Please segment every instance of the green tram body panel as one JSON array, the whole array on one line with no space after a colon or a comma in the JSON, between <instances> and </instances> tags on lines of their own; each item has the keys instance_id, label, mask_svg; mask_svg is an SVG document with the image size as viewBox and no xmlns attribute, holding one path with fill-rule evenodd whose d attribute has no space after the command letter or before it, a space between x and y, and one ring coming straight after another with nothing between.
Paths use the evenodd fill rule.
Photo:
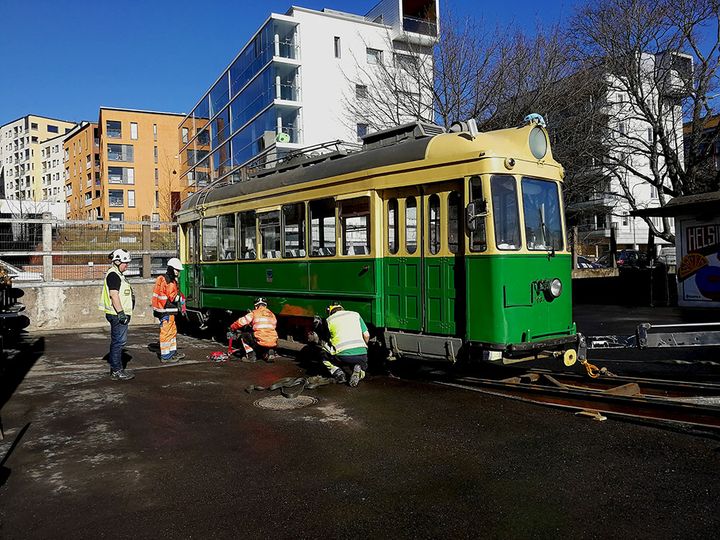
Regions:
<instances>
[{"instance_id":1,"label":"green tram body panel","mask_svg":"<svg viewBox=\"0 0 720 540\"><path fill-rule=\"evenodd\" d=\"M341 301L346 308L356 311L373 327L444 336L455 336L471 342L501 345L537 341L576 334L572 321L570 257L567 253L550 256L544 252L540 254L475 255L451 257L389 257L381 259L343 260L314 260L192 264L183 274L190 307L241 310L250 309L256 296L267 296L271 309L281 316L324 316L326 306L333 300ZM550 300L539 286L539 281L560 278L564 286L560 297ZM199 271L200 299L194 296L191 284L195 270Z\"/></svg>"},{"instance_id":2,"label":"green tram body panel","mask_svg":"<svg viewBox=\"0 0 720 540\"><path fill-rule=\"evenodd\" d=\"M325 316L327 305L335 300L342 301L345 307L358 312L368 323L378 327L383 326L382 300L378 292L381 288L377 281L382 269L379 260L369 258L361 260L315 260L220 263L188 264L188 271L184 273L187 281L184 285L189 294L187 303L191 307L226 309L240 311L250 309L257 295L267 297L271 309L281 316ZM199 271L200 291L193 291L193 275Z\"/></svg>"},{"instance_id":3,"label":"green tram body panel","mask_svg":"<svg viewBox=\"0 0 720 540\"><path fill-rule=\"evenodd\" d=\"M503 255L471 256L466 258L468 315L467 320L467 339L474 342L503 344L541 341L545 339L574 335L576 331L572 318L571 262L569 253L552 256L543 253L536 255ZM538 287L539 280L551 280L559 277L563 286L562 295L551 300Z\"/></svg>"}]
</instances>

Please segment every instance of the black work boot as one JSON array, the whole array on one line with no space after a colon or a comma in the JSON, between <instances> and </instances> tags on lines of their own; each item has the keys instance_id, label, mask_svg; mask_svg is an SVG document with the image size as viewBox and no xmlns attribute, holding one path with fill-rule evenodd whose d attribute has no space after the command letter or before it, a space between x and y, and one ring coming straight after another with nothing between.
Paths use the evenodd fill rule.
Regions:
<instances>
[{"instance_id":1,"label":"black work boot","mask_svg":"<svg viewBox=\"0 0 720 540\"><path fill-rule=\"evenodd\" d=\"M116 381L124 381L133 379L135 376L133 372L128 370L121 369L111 373L111 380Z\"/></svg>"},{"instance_id":2,"label":"black work boot","mask_svg":"<svg viewBox=\"0 0 720 540\"><path fill-rule=\"evenodd\" d=\"M335 380L337 384L343 384L347 381L346 376L343 370L339 368L336 368L332 373L332 375Z\"/></svg>"}]
</instances>

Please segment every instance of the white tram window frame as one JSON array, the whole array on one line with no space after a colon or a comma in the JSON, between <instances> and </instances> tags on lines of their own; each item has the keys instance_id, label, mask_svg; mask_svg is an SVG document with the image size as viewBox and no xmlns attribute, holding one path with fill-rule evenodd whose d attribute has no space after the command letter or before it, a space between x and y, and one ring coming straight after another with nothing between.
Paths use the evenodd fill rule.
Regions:
<instances>
[{"instance_id":1,"label":"white tram window frame","mask_svg":"<svg viewBox=\"0 0 720 540\"><path fill-rule=\"evenodd\" d=\"M340 201L340 214L342 249L342 255L357 256L368 256L371 254L370 243L371 235L370 197L360 197L356 198L344 200Z\"/></svg>"},{"instance_id":2,"label":"white tram window frame","mask_svg":"<svg viewBox=\"0 0 720 540\"><path fill-rule=\"evenodd\" d=\"M217 217L213 217L211 218L204 218L202 221L202 230L201 234L202 246L202 261L207 262L213 262L217 260L218 250L218 231L217 227L218 223Z\"/></svg>"},{"instance_id":3,"label":"white tram window frame","mask_svg":"<svg viewBox=\"0 0 720 540\"><path fill-rule=\"evenodd\" d=\"M452 191L448 193L447 202L447 235L448 249L450 253L455 254L459 253L460 249L460 242L462 238L462 223L461 219L463 204L463 197L461 192L456 191Z\"/></svg>"},{"instance_id":4,"label":"white tram window frame","mask_svg":"<svg viewBox=\"0 0 720 540\"><path fill-rule=\"evenodd\" d=\"M470 251L475 252L485 252L487 249L486 216L475 216L475 230L470 232ZM469 180L469 196L471 201L478 203L485 200L483 193L483 184L482 177L478 176L472 176Z\"/></svg>"},{"instance_id":5,"label":"white tram window frame","mask_svg":"<svg viewBox=\"0 0 720 540\"><path fill-rule=\"evenodd\" d=\"M418 198L414 196L410 196L405 199L404 210L405 248L408 254L413 254L417 251L418 237Z\"/></svg>"},{"instance_id":6,"label":"white tram window frame","mask_svg":"<svg viewBox=\"0 0 720 540\"><path fill-rule=\"evenodd\" d=\"M435 193L428 196L428 207L427 240L428 252L433 255L438 254L441 250L442 245L441 232L441 199L439 194Z\"/></svg>"},{"instance_id":7,"label":"white tram window frame","mask_svg":"<svg viewBox=\"0 0 720 540\"><path fill-rule=\"evenodd\" d=\"M309 253L311 257L330 257L336 255L337 231L337 219L336 204L333 198L310 201L308 205L310 220L310 246Z\"/></svg>"},{"instance_id":8,"label":"white tram window frame","mask_svg":"<svg viewBox=\"0 0 720 540\"><path fill-rule=\"evenodd\" d=\"M400 241L399 230L399 204L397 198L392 198L387 201L387 248L389 253L394 255L398 253Z\"/></svg>"},{"instance_id":9,"label":"white tram window frame","mask_svg":"<svg viewBox=\"0 0 720 540\"><path fill-rule=\"evenodd\" d=\"M564 244L558 184L554 181L524 176L521 180L527 249L533 251L563 251ZM541 225L541 215L544 216L544 231Z\"/></svg>"},{"instance_id":10,"label":"white tram window frame","mask_svg":"<svg viewBox=\"0 0 720 540\"><path fill-rule=\"evenodd\" d=\"M521 249L522 243L519 214L518 191L516 178L510 175L492 175L491 180L491 186L493 214L493 220L495 232L496 249L504 251L517 251Z\"/></svg>"},{"instance_id":11,"label":"white tram window frame","mask_svg":"<svg viewBox=\"0 0 720 540\"><path fill-rule=\"evenodd\" d=\"M236 228L235 219L235 214L228 214L219 216L218 230L219 234L219 241L218 246L219 256L219 260L236 260L236 236L235 232Z\"/></svg>"},{"instance_id":12,"label":"white tram window frame","mask_svg":"<svg viewBox=\"0 0 720 540\"><path fill-rule=\"evenodd\" d=\"M283 241L282 248L284 258L300 258L305 257L305 203L294 203L282 206L282 237Z\"/></svg>"},{"instance_id":13,"label":"white tram window frame","mask_svg":"<svg viewBox=\"0 0 720 540\"><path fill-rule=\"evenodd\" d=\"M239 212L237 219L239 247L239 257L243 260L253 260L257 259L257 221L255 211L247 211L243 212Z\"/></svg>"},{"instance_id":14,"label":"white tram window frame","mask_svg":"<svg viewBox=\"0 0 720 540\"><path fill-rule=\"evenodd\" d=\"M281 258L282 241L281 228L281 214L280 210L275 210L257 214L260 236L260 240L262 251L262 259L277 259Z\"/></svg>"}]
</instances>

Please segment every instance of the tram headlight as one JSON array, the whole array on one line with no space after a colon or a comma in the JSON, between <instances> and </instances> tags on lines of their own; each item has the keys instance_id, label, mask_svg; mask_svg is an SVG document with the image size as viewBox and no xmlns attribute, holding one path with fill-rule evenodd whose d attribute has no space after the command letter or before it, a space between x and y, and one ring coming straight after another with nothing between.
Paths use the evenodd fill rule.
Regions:
<instances>
[{"instance_id":1,"label":"tram headlight","mask_svg":"<svg viewBox=\"0 0 720 540\"><path fill-rule=\"evenodd\" d=\"M556 298L560 296L562 292L562 283L560 279L554 278L550 283L549 292L552 297Z\"/></svg>"},{"instance_id":2,"label":"tram headlight","mask_svg":"<svg viewBox=\"0 0 720 540\"><path fill-rule=\"evenodd\" d=\"M535 158L539 160L546 156L548 148L548 143L545 131L541 128L536 126L530 131L529 138L529 145L531 152Z\"/></svg>"}]
</instances>

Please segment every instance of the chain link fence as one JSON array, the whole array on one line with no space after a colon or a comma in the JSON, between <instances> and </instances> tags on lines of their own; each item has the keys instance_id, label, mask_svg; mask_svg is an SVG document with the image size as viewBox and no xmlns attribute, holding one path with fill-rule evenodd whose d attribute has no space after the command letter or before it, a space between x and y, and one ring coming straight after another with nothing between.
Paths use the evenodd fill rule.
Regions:
<instances>
[{"instance_id":1,"label":"chain link fence","mask_svg":"<svg viewBox=\"0 0 720 540\"><path fill-rule=\"evenodd\" d=\"M125 274L129 276L148 278L164 273L168 259L177 255L177 224L173 223L150 221L125 222L115 221L90 221L60 220L47 216L41 219L0 218L0 264L13 279L15 284L60 281L90 281L102 279L110 265L108 256L114 249L121 248L130 252L132 260Z\"/></svg>"}]
</instances>

